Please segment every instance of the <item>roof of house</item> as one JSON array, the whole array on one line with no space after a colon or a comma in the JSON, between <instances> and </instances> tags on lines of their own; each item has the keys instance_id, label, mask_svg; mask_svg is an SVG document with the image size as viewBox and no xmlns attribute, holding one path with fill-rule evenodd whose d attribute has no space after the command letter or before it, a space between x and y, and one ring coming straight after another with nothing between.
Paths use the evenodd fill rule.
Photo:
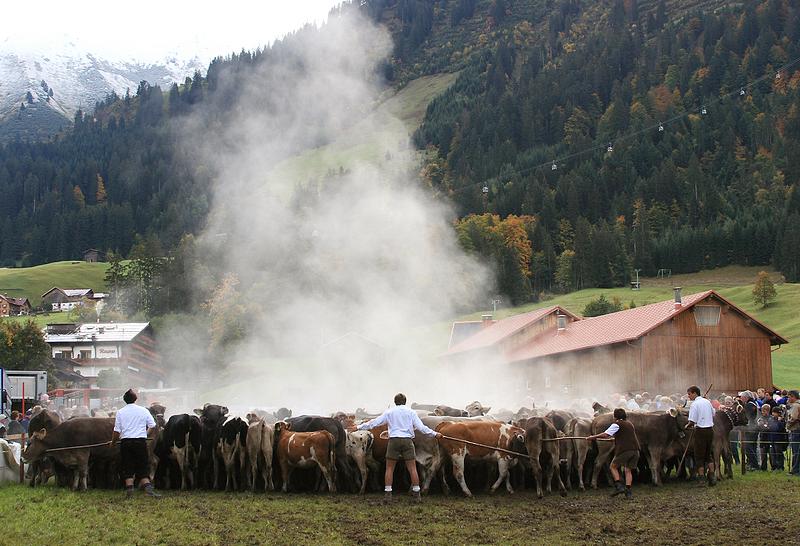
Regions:
<instances>
[{"instance_id":1,"label":"roof of house","mask_svg":"<svg viewBox=\"0 0 800 546\"><path fill-rule=\"evenodd\" d=\"M42 299L48 294L56 290L63 292L67 297L81 297L86 295L92 292L92 289L87 288L75 289L62 289L58 287L53 287L42 295Z\"/></svg>"},{"instance_id":2,"label":"roof of house","mask_svg":"<svg viewBox=\"0 0 800 546\"><path fill-rule=\"evenodd\" d=\"M148 322L143 323L89 323L79 325L70 332L65 333L62 329L57 333L50 333L48 329L45 334L45 342L50 343L100 342L124 342L131 341L149 326Z\"/></svg>"},{"instance_id":3,"label":"roof of house","mask_svg":"<svg viewBox=\"0 0 800 546\"><path fill-rule=\"evenodd\" d=\"M539 321L548 315L558 311L574 318L579 317L559 306L551 306L522 314L509 317L495 322L451 347L444 355L450 355L489 347L508 337L529 325Z\"/></svg>"},{"instance_id":4,"label":"roof of house","mask_svg":"<svg viewBox=\"0 0 800 546\"><path fill-rule=\"evenodd\" d=\"M9 304L17 306L22 306L26 304L30 305L28 298L19 298L11 297L6 295L0 294L0 298L5 299Z\"/></svg>"},{"instance_id":5,"label":"roof of house","mask_svg":"<svg viewBox=\"0 0 800 546\"><path fill-rule=\"evenodd\" d=\"M506 355L508 362L521 361L560 353L576 351L630 341L638 339L667 321L686 311L698 303L712 296L751 321L767 333L775 343L789 343L785 339L712 290L683 297L681 306L677 309L673 300L669 300L570 323L565 330L549 330L534 338L529 342Z\"/></svg>"}]
</instances>

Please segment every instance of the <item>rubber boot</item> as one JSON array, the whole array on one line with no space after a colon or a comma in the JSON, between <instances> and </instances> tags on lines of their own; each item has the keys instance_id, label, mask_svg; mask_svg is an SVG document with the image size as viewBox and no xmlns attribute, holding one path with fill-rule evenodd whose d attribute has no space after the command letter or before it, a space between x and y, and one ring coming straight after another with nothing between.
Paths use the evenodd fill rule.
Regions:
<instances>
[{"instance_id":1,"label":"rubber boot","mask_svg":"<svg viewBox=\"0 0 800 546\"><path fill-rule=\"evenodd\" d=\"M610 497L614 497L619 495L625 492L625 488L622 482L623 481L615 481L615 491L611 493Z\"/></svg>"},{"instance_id":2,"label":"rubber boot","mask_svg":"<svg viewBox=\"0 0 800 546\"><path fill-rule=\"evenodd\" d=\"M631 499L632 497L632 493L630 485L625 488L625 495L626 499Z\"/></svg>"},{"instance_id":3,"label":"rubber boot","mask_svg":"<svg viewBox=\"0 0 800 546\"><path fill-rule=\"evenodd\" d=\"M145 494L150 497L156 498L160 498L161 494L157 493L154 489L152 483L149 483L145 485Z\"/></svg>"}]
</instances>

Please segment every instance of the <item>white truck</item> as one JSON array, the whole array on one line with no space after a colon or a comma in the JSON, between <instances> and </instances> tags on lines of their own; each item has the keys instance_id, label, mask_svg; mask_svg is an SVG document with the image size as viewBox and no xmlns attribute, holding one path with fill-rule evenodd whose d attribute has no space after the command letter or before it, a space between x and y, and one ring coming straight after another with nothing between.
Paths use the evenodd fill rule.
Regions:
<instances>
[{"instance_id":1,"label":"white truck","mask_svg":"<svg viewBox=\"0 0 800 546\"><path fill-rule=\"evenodd\" d=\"M27 409L39 401L42 394L47 393L47 371L13 370L0 368L0 412L9 415L12 409L20 409L23 397L23 390Z\"/></svg>"}]
</instances>

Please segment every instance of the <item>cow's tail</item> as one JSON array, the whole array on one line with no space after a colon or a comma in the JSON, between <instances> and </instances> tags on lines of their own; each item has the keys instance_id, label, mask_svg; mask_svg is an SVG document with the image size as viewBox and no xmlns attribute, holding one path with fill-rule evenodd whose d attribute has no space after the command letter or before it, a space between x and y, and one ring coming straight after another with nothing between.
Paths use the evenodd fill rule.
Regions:
<instances>
[{"instance_id":1,"label":"cow's tail","mask_svg":"<svg viewBox=\"0 0 800 546\"><path fill-rule=\"evenodd\" d=\"M371 452L372 447L374 440L374 436L372 433L368 431L367 438L366 450L368 453Z\"/></svg>"}]
</instances>

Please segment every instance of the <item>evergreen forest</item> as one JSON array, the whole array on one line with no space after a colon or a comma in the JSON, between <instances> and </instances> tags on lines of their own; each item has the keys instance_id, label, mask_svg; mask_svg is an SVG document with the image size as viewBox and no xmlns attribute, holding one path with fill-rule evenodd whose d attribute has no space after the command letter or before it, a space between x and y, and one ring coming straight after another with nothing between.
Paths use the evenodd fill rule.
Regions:
<instances>
[{"instance_id":1,"label":"evergreen forest","mask_svg":"<svg viewBox=\"0 0 800 546\"><path fill-rule=\"evenodd\" d=\"M458 71L455 83L430 103L412 141L424 157L420 178L432 198L452 201L459 215L454 227L461 245L494 265L501 291L515 303L533 300L548 292L627 285L635 268L645 275L689 272L731 264L774 265L791 283L800 281L800 8L791 0L764 0L749 2L657 0L363 0L336 8L329 25L341 10L355 9L391 29L394 53L369 76L386 86L400 87L423 75ZM175 134L198 128L182 123L191 114L200 114L208 131L229 115L242 81L253 71L287 63L318 29L308 26L262 50L219 57L207 69L166 90L144 83L124 96L111 95L91 112L78 112L70 129L48 142L16 140L0 148L0 265L19 266L78 258L87 247L110 251L118 258L149 252L173 256L202 230L213 198L214 175L186 160ZM310 133L297 142L323 144Z\"/></svg>"}]
</instances>

